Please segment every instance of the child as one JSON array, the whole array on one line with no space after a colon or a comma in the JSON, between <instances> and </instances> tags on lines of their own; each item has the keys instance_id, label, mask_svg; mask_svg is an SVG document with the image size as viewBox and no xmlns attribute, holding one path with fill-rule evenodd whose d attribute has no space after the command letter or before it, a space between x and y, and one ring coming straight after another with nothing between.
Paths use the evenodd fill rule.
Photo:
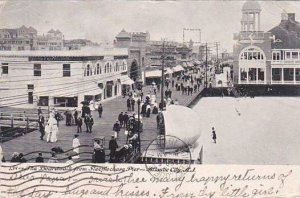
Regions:
<instances>
[{"instance_id":1,"label":"child","mask_svg":"<svg viewBox=\"0 0 300 198\"><path fill-rule=\"evenodd\" d=\"M214 142L215 144L216 142L216 138L217 140L216 134L213 126L212 128L212 138Z\"/></svg>"}]
</instances>

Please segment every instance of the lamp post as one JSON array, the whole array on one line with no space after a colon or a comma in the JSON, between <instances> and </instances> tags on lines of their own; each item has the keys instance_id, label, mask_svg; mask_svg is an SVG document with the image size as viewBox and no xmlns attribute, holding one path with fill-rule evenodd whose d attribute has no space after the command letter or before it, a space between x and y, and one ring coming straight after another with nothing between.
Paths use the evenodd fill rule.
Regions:
<instances>
[{"instance_id":1,"label":"lamp post","mask_svg":"<svg viewBox=\"0 0 300 198\"><path fill-rule=\"evenodd\" d=\"M138 137L138 151L140 154L141 150L141 146L140 131L140 106L141 102L140 97L137 101L138 109L138 121L137 125Z\"/></svg>"}]
</instances>

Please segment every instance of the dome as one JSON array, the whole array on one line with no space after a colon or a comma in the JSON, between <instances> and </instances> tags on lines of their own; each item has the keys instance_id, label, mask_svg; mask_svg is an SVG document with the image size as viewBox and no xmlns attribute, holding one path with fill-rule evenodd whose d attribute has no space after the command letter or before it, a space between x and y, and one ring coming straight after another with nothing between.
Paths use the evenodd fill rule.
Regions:
<instances>
[{"instance_id":1,"label":"dome","mask_svg":"<svg viewBox=\"0 0 300 198\"><path fill-rule=\"evenodd\" d=\"M258 2L254 0L247 0L244 4L242 8L242 11L257 11L255 12L259 11L260 13L261 9L261 8Z\"/></svg>"},{"instance_id":2,"label":"dome","mask_svg":"<svg viewBox=\"0 0 300 198\"><path fill-rule=\"evenodd\" d=\"M187 107L178 105L172 105L168 106L166 111L163 111L164 122L165 126L165 135L173 136L179 139L186 144L192 147L199 138L201 134L201 126L199 121L200 119L198 114L193 110ZM184 145L178 145L178 147L179 147Z\"/></svg>"}]
</instances>

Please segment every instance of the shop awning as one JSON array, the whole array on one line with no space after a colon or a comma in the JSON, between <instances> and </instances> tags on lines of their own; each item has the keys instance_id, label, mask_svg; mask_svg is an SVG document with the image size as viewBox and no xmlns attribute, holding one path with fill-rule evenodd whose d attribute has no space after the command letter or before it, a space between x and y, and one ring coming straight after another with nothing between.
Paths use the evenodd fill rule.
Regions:
<instances>
[{"instance_id":1,"label":"shop awning","mask_svg":"<svg viewBox=\"0 0 300 198\"><path fill-rule=\"evenodd\" d=\"M196 64L199 65L201 64L201 62L197 60L193 62Z\"/></svg>"},{"instance_id":2,"label":"shop awning","mask_svg":"<svg viewBox=\"0 0 300 198\"><path fill-rule=\"evenodd\" d=\"M171 68L166 68L165 70L165 74L172 74L173 72Z\"/></svg>"},{"instance_id":3,"label":"shop awning","mask_svg":"<svg viewBox=\"0 0 300 198\"><path fill-rule=\"evenodd\" d=\"M122 85L130 85L134 84L134 81L127 76L122 76L120 80Z\"/></svg>"},{"instance_id":4,"label":"shop awning","mask_svg":"<svg viewBox=\"0 0 300 198\"><path fill-rule=\"evenodd\" d=\"M161 77L162 75L162 71L160 70L153 70L151 71L146 71L145 76L146 78L153 77Z\"/></svg>"},{"instance_id":5,"label":"shop awning","mask_svg":"<svg viewBox=\"0 0 300 198\"><path fill-rule=\"evenodd\" d=\"M177 72L182 71L185 69L180 65L178 65L172 68L173 72Z\"/></svg>"}]
</instances>

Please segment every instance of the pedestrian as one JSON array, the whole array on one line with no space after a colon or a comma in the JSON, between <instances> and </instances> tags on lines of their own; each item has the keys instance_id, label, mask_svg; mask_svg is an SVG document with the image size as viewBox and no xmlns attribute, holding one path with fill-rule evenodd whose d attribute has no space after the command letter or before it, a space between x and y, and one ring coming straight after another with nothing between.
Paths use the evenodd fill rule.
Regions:
<instances>
[{"instance_id":1,"label":"pedestrian","mask_svg":"<svg viewBox=\"0 0 300 198\"><path fill-rule=\"evenodd\" d=\"M151 108L150 104L147 104L146 109L146 117L150 117L151 109Z\"/></svg>"},{"instance_id":2,"label":"pedestrian","mask_svg":"<svg viewBox=\"0 0 300 198\"><path fill-rule=\"evenodd\" d=\"M168 93L169 98L172 98L172 92L169 88Z\"/></svg>"},{"instance_id":3,"label":"pedestrian","mask_svg":"<svg viewBox=\"0 0 300 198\"><path fill-rule=\"evenodd\" d=\"M114 136L117 140L121 127L118 121L117 120L113 127L113 131L115 131L115 134Z\"/></svg>"},{"instance_id":4,"label":"pedestrian","mask_svg":"<svg viewBox=\"0 0 300 198\"><path fill-rule=\"evenodd\" d=\"M100 144L99 140L95 140L94 145L94 157L93 162L96 163L105 163L105 150L102 144L100 146Z\"/></svg>"},{"instance_id":5,"label":"pedestrian","mask_svg":"<svg viewBox=\"0 0 300 198\"><path fill-rule=\"evenodd\" d=\"M148 103L146 102L142 105L141 112L142 116L145 117L146 115L146 108Z\"/></svg>"},{"instance_id":6,"label":"pedestrian","mask_svg":"<svg viewBox=\"0 0 300 198\"><path fill-rule=\"evenodd\" d=\"M55 152L52 152L51 157L48 161L48 163L58 163L58 160L56 156Z\"/></svg>"},{"instance_id":7,"label":"pedestrian","mask_svg":"<svg viewBox=\"0 0 300 198\"><path fill-rule=\"evenodd\" d=\"M110 162L115 162L116 152L117 147L118 149L118 145L116 140L114 136L112 134L111 139L109 142L110 158Z\"/></svg>"},{"instance_id":8,"label":"pedestrian","mask_svg":"<svg viewBox=\"0 0 300 198\"><path fill-rule=\"evenodd\" d=\"M131 110L134 111L135 102L136 101L132 98L130 102L131 102Z\"/></svg>"},{"instance_id":9,"label":"pedestrian","mask_svg":"<svg viewBox=\"0 0 300 198\"><path fill-rule=\"evenodd\" d=\"M47 134L47 142L52 142L50 143L57 142L58 127L57 124L58 126L58 121L53 117L55 117L53 113L50 113L49 119L46 126L45 127L45 131Z\"/></svg>"},{"instance_id":10,"label":"pedestrian","mask_svg":"<svg viewBox=\"0 0 300 198\"><path fill-rule=\"evenodd\" d=\"M216 142L216 138L217 140L216 133L214 127L212 127L212 138L214 142L215 144Z\"/></svg>"},{"instance_id":11,"label":"pedestrian","mask_svg":"<svg viewBox=\"0 0 300 198\"><path fill-rule=\"evenodd\" d=\"M11 162L20 162L19 153L18 152L14 152L12 155L12 157L10 161Z\"/></svg>"},{"instance_id":12,"label":"pedestrian","mask_svg":"<svg viewBox=\"0 0 300 198\"><path fill-rule=\"evenodd\" d=\"M89 132L92 133L92 129L94 122L92 115L91 113L89 116L88 124Z\"/></svg>"},{"instance_id":13,"label":"pedestrian","mask_svg":"<svg viewBox=\"0 0 300 198\"><path fill-rule=\"evenodd\" d=\"M123 112L121 112L118 117L118 120L120 124L121 129L122 128L124 124L124 117Z\"/></svg>"},{"instance_id":14,"label":"pedestrian","mask_svg":"<svg viewBox=\"0 0 300 198\"><path fill-rule=\"evenodd\" d=\"M75 162L72 160L72 156L68 156L68 159L65 163L69 164L73 164Z\"/></svg>"},{"instance_id":15,"label":"pedestrian","mask_svg":"<svg viewBox=\"0 0 300 198\"><path fill-rule=\"evenodd\" d=\"M75 121L75 125L77 125L78 117L78 112L75 108L74 115L73 113Z\"/></svg>"},{"instance_id":16,"label":"pedestrian","mask_svg":"<svg viewBox=\"0 0 300 198\"><path fill-rule=\"evenodd\" d=\"M80 117L78 117L77 122L77 133L81 133L82 131L82 118Z\"/></svg>"},{"instance_id":17,"label":"pedestrian","mask_svg":"<svg viewBox=\"0 0 300 198\"><path fill-rule=\"evenodd\" d=\"M102 117L103 109L101 102L98 107L98 111L99 117L100 119Z\"/></svg>"},{"instance_id":18,"label":"pedestrian","mask_svg":"<svg viewBox=\"0 0 300 198\"><path fill-rule=\"evenodd\" d=\"M43 159L42 154L43 153L39 152L38 156L35 161L37 163L43 163L44 161L44 157Z\"/></svg>"},{"instance_id":19,"label":"pedestrian","mask_svg":"<svg viewBox=\"0 0 300 198\"><path fill-rule=\"evenodd\" d=\"M90 119L89 115L86 115L84 121L84 122L86 126L86 133L89 133L89 124L90 120L89 122Z\"/></svg>"},{"instance_id":20,"label":"pedestrian","mask_svg":"<svg viewBox=\"0 0 300 198\"><path fill-rule=\"evenodd\" d=\"M126 111L123 117L124 123L125 128L127 128L127 124L128 124L129 117L127 113Z\"/></svg>"},{"instance_id":21,"label":"pedestrian","mask_svg":"<svg viewBox=\"0 0 300 198\"><path fill-rule=\"evenodd\" d=\"M76 134L75 133L74 138L72 144L74 155L73 159L74 158L79 158L79 152L80 142L78 138L78 135Z\"/></svg>"},{"instance_id":22,"label":"pedestrian","mask_svg":"<svg viewBox=\"0 0 300 198\"><path fill-rule=\"evenodd\" d=\"M26 163L27 161L24 157L23 153L20 153L19 156L19 162L22 163Z\"/></svg>"},{"instance_id":23,"label":"pedestrian","mask_svg":"<svg viewBox=\"0 0 300 198\"><path fill-rule=\"evenodd\" d=\"M41 140L45 140L42 138L44 138L45 132L45 120L42 114L40 112L39 114L39 118L38 122L39 126L39 130L41 134L40 137Z\"/></svg>"},{"instance_id":24,"label":"pedestrian","mask_svg":"<svg viewBox=\"0 0 300 198\"><path fill-rule=\"evenodd\" d=\"M129 97L127 100L127 110L130 111L131 111L131 102Z\"/></svg>"},{"instance_id":25,"label":"pedestrian","mask_svg":"<svg viewBox=\"0 0 300 198\"><path fill-rule=\"evenodd\" d=\"M38 109L38 114L42 114L42 110L40 106Z\"/></svg>"},{"instance_id":26,"label":"pedestrian","mask_svg":"<svg viewBox=\"0 0 300 198\"><path fill-rule=\"evenodd\" d=\"M57 110L57 112L52 112L55 113L54 116L55 120L56 118L57 123L57 127L59 127L59 122L61 118L60 119L60 114Z\"/></svg>"}]
</instances>

